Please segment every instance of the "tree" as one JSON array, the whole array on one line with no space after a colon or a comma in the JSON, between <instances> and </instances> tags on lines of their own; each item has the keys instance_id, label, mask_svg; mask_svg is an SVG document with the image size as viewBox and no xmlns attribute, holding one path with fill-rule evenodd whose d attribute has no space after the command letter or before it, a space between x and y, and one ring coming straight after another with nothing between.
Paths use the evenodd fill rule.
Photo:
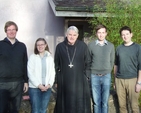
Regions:
<instances>
[{"instance_id":1,"label":"tree","mask_svg":"<svg viewBox=\"0 0 141 113\"><path fill-rule=\"evenodd\" d=\"M94 17L88 22L91 24L92 28L96 28L94 27L98 24L104 24L108 29L108 33L107 40L111 41L115 46L116 47L122 43L122 41L120 37L119 30L121 27L125 26L125 25L130 27L132 29L133 35L133 41L137 43L141 44L141 1L139 0L104 0L101 4L95 5L95 2L94 5L93 11L94 13ZM140 92L139 105L141 109L141 94ZM93 31L95 31L94 29ZM94 33L95 35L95 32Z\"/></svg>"},{"instance_id":2,"label":"tree","mask_svg":"<svg viewBox=\"0 0 141 113\"><path fill-rule=\"evenodd\" d=\"M122 41L120 37L119 30L121 27L125 26L125 25L130 27L132 29L133 35L133 41L138 42L136 43L141 43L141 1L135 0L104 0L103 2L97 5L94 4L94 10L93 8L94 16L90 21L89 21L93 28L98 24L104 24L108 29L108 34L107 39L114 43L115 47L122 43ZM98 14L100 15L97 15Z\"/></svg>"}]
</instances>

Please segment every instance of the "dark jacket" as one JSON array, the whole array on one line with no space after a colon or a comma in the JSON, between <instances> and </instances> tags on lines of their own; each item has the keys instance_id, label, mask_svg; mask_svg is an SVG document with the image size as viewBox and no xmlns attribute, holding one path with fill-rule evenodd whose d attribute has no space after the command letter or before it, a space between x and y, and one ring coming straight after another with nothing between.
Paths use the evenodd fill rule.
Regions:
<instances>
[{"instance_id":1,"label":"dark jacket","mask_svg":"<svg viewBox=\"0 0 141 113\"><path fill-rule=\"evenodd\" d=\"M77 40L74 45L69 45L66 39L65 41L57 45L55 55L55 67L56 71L57 87L57 95L56 104L55 108L54 113L91 113L90 94L89 85L86 77L89 77L90 69L90 61L88 49L86 44L82 41ZM69 66L70 64L71 62L73 66L74 67ZM70 57L70 61L69 59Z\"/></svg>"},{"instance_id":2,"label":"dark jacket","mask_svg":"<svg viewBox=\"0 0 141 113\"><path fill-rule=\"evenodd\" d=\"M20 42L17 39L16 41L12 46L11 42L6 38L4 40L0 41L0 82L10 82L23 81L27 83L28 82L27 73L27 52L26 47L24 43Z\"/></svg>"}]
</instances>

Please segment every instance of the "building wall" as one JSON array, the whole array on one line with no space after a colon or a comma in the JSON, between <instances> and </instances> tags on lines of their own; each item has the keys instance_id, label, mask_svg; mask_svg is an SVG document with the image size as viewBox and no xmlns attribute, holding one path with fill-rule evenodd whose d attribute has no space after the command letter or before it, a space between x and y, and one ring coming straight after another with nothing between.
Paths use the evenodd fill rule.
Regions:
<instances>
[{"instance_id":1,"label":"building wall","mask_svg":"<svg viewBox=\"0 0 141 113\"><path fill-rule=\"evenodd\" d=\"M34 44L37 38L42 37L47 39L49 46L50 50L54 56L54 52L56 44L56 37L60 37L64 36L64 20L63 18L55 17L50 6L48 2L48 0L0 0L0 40L7 36L6 35L4 31L4 26L7 21L12 21L16 22L19 28L19 30L16 38L20 41L24 42L26 44L28 52L28 54L29 56L32 52L33 54Z\"/></svg>"}]
</instances>

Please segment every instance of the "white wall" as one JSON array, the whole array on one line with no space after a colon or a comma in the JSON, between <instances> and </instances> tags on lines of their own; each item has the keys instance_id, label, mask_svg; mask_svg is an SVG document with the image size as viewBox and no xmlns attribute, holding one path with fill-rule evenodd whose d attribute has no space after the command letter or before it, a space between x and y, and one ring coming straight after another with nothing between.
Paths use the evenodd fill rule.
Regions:
<instances>
[{"instance_id":1,"label":"white wall","mask_svg":"<svg viewBox=\"0 0 141 113\"><path fill-rule=\"evenodd\" d=\"M62 36L63 34L63 30L59 28L63 28L64 24L64 19L60 18L56 18L53 13L48 2L48 0L0 0L0 40L7 36L6 35L4 31L4 26L7 21L13 21L16 23L17 23L19 30L16 38L20 41L24 42L27 46L28 54L29 56L32 52L33 53L34 44L37 38L41 37L45 38L49 36L50 37L56 38L58 36ZM50 42L52 47L49 48L54 55L55 43L54 45L55 39L51 39L53 41L49 42L48 42L49 46L50 46ZM59 24L61 26L55 26ZM54 26L55 27L54 32L53 30ZM51 40L49 39L48 39L48 41ZM52 20L53 22L52 24ZM51 30L52 32L50 32Z\"/></svg>"}]
</instances>

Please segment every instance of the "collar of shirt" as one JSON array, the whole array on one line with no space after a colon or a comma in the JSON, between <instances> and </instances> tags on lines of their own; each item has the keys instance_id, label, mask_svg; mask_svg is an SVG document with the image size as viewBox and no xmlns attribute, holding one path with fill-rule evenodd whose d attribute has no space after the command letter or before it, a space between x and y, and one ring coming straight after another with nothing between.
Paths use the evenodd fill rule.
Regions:
<instances>
[{"instance_id":1,"label":"collar of shirt","mask_svg":"<svg viewBox=\"0 0 141 113\"><path fill-rule=\"evenodd\" d=\"M103 44L100 44L100 40L99 42L98 38L95 42L97 43L95 44L101 46L108 45L108 41L105 39Z\"/></svg>"},{"instance_id":2,"label":"collar of shirt","mask_svg":"<svg viewBox=\"0 0 141 113\"><path fill-rule=\"evenodd\" d=\"M10 43L11 44L10 40L9 40L7 36L4 40ZM15 39L15 43L11 45L15 45L18 41L19 40Z\"/></svg>"}]
</instances>

